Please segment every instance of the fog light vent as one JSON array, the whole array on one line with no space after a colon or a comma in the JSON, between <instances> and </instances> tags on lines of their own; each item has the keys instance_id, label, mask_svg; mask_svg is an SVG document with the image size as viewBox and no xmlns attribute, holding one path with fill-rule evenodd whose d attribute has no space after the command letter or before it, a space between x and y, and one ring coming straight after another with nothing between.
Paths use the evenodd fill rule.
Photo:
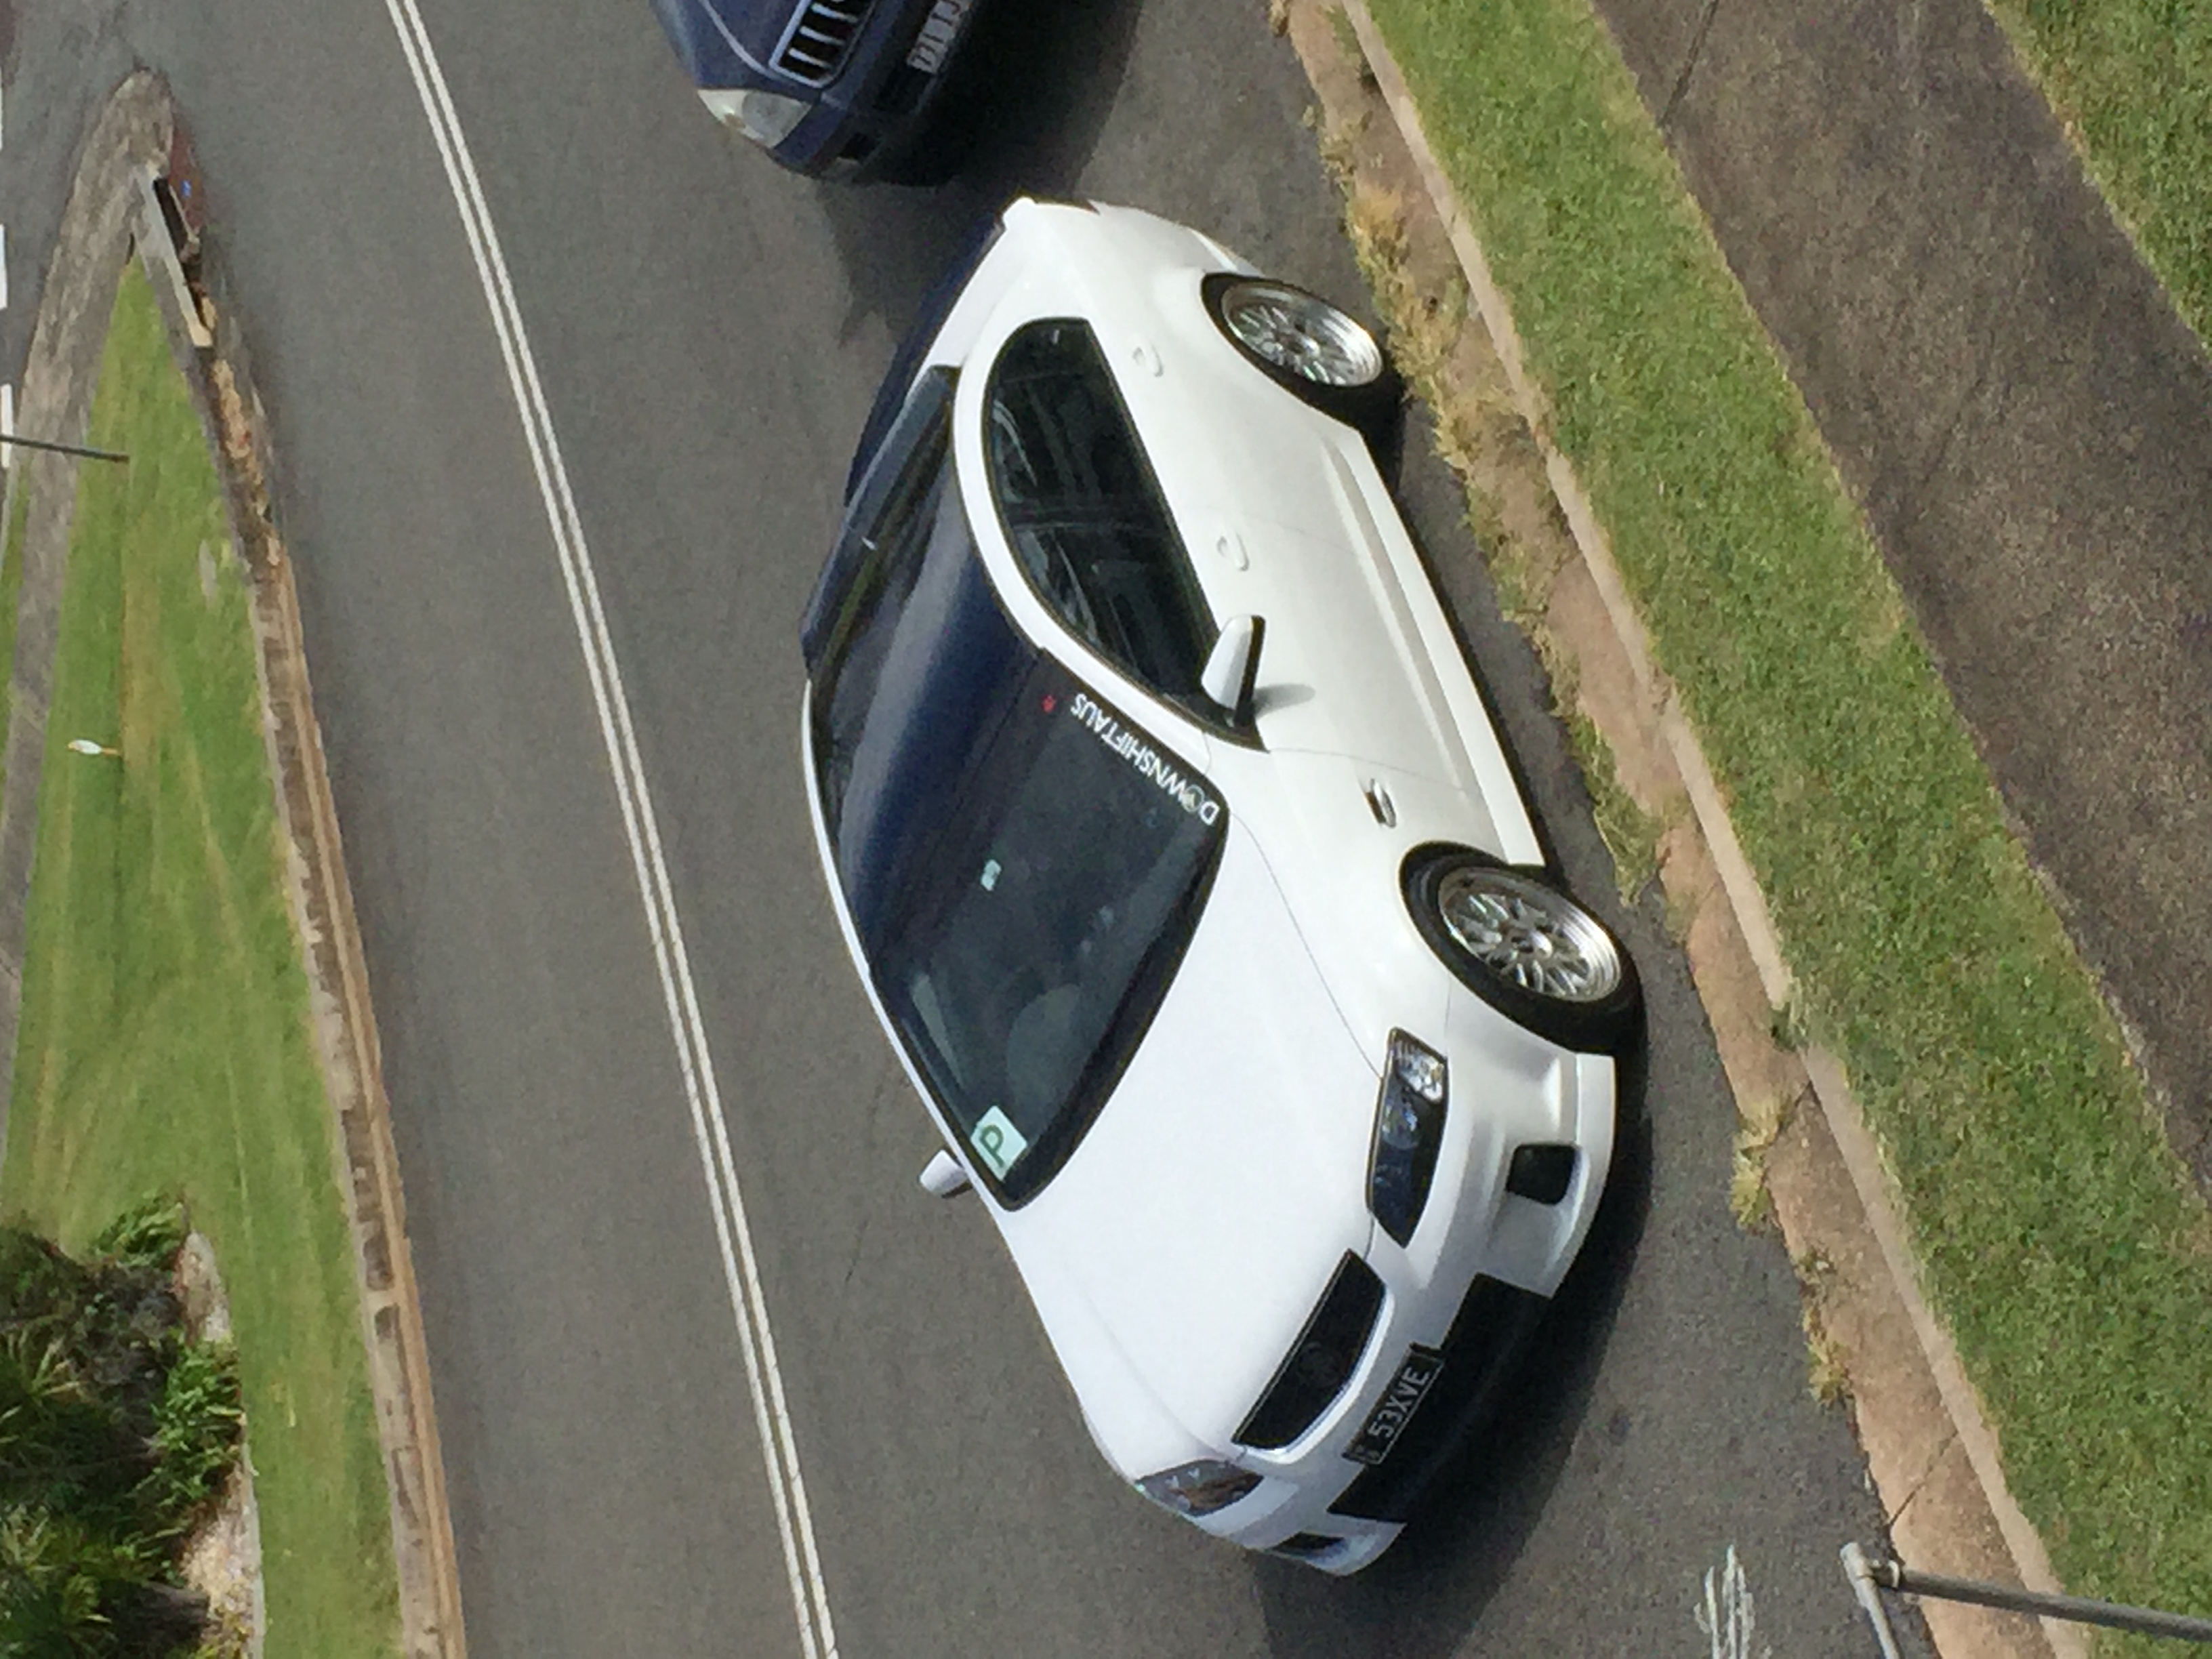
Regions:
<instances>
[{"instance_id":1,"label":"fog light vent","mask_svg":"<svg viewBox=\"0 0 2212 1659\"><path fill-rule=\"evenodd\" d=\"M1577 1153L1571 1146L1525 1145L1516 1148L1511 1158L1506 1182L1508 1192L1547 1206L1556 1205L1566 1195L1575 1174Z\"/></svg>"}]
</instances>

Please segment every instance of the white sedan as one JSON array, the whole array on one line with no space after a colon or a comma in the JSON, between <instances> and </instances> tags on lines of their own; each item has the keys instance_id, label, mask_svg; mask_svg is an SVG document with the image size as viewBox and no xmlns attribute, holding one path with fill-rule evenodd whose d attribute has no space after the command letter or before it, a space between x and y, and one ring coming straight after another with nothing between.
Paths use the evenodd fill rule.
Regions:
<instances>
[{"instance_id":1,"label":"white sedan","mask_svg":"<svg viewBox=\"0 0 2212 1659\"><path fill-rule=\"evenodd\" d=\"M805 619L803 748L819 848L846 939L884 1027L945 1141L922 1184L945 1194L974 1187L1018 1267L1099 1449L1136 1490L1217 1535L1342 1573L1365 1566L1395 1538L1422 1481L1482 1412L1512 1353L1584 1242L1613 1153L1617 1054L1641 1029L1634 968L1612 933L1559 888L1495 726L1360 429L1395 397L1380 349L1358 322L1188 229L1133 210L1021 200L945 280L891 372L853 467L842 530Z\"/></svg>"}]
</instances>

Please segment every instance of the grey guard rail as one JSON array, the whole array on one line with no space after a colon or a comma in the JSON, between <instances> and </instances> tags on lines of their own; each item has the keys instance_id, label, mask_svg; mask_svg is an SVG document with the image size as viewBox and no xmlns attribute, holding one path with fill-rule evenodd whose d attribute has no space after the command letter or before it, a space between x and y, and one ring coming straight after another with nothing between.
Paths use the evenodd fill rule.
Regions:
<instances>
[{"instance_id":1,"label":"grey guard rail","mask_svg":"<svg viewBox=\"0 0 2212 1659\"><path fill-rule=\"evenodd\" d=\"M2212 1620L2073 1596L2039 1593L2006 1586L1918 1571L1893 1559L1872 1560L1856 1541L1845 1545L1840 1553L1844 1570L1880 1642L1885 1659L1899 1659L1899 1652L1878 1590L1881 1589L2118 1629L2173 1640L2212 1644Z\"/></svg>"}]
</instances>

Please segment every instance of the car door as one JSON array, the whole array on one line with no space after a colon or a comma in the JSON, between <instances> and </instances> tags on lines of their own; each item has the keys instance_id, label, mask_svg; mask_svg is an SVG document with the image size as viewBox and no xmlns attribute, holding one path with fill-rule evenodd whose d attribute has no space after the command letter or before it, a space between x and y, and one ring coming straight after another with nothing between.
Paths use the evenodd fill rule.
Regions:
<instances>
[{"instance_id":1,"label":"car door","mask_svg":"<svg viewBox=\"0 0 2212 1659\"><path fill-rule=\"evenodd\" d=\"M1088 325L1072 319L1048 319L1025 325L1009 337L994 362L987 393L986 460L993 501L1015 559L1031 590L1075 640L1155 696L1205 725L1218 727L1224 715L1199 690L1200 672L1218 633L1216 620L1110 371Z\"/></svg>"}]
</instances>

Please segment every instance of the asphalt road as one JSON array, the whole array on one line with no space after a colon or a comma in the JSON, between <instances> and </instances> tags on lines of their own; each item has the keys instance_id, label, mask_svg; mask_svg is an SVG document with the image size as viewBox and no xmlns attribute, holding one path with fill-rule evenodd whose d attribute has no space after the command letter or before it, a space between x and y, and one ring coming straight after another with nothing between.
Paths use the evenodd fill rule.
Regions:
<instances>
[{"instance_id":1,"label":"asphalt road","mask_svg":"<svg viewBox=\"0 0 2212 1659\"><path fill-rule=\"evenodd\" d=\"M841 1650L848 1656L1705 1654L1692 1608L1701 1577L1737 1546L1774 1651L1813 1659L1869 1653L1835 1555L1880 1525L1844 1418L1808 1400L1796 1289L1778 1243L1738 1233L1724 1205L1733 1113L1702 1018L1655 912L1624 919L1652 1003L1647 1104L1613 1204L1497 1434L1457 1470L1424 1523L1372 1572L1347 1583L1212 1546L1122 1490L1093 1454L1014 1277L975 1204L931 1201L913 1183L933 1138L866 1012L816 872L797 764L795 619L834 526L846 455L899 327L964 226L1016 186L1127 201L1190 220L1282 274L1342 296L1358 291L1308 131L1300 71L1251 3L1072 0L1009 21L971 172L944 191L847 192L793 180L726 143L690 95L642 3L428 0L423 10L501 240L598 576L658 821L752 1229ZM391 18L372 1L206 0L198 7L87 5L11 20L0 189L29 222L98 99L136 61L166 71L199 147L225 302L243 317L280 451L279 507L303 586L310 652L380 1018L460 1545L470 1644L480 1656L797 1655L799 1643L703 1174L610 767L544 508L474 264ZM1448 480L1414 432L1401 489L1492 684L1567 869L1585 892L1605 891L1605 865L1525 646L1500 623ZM16 307L36 297L16 254Z\"/></svg>"}]
</instances>

